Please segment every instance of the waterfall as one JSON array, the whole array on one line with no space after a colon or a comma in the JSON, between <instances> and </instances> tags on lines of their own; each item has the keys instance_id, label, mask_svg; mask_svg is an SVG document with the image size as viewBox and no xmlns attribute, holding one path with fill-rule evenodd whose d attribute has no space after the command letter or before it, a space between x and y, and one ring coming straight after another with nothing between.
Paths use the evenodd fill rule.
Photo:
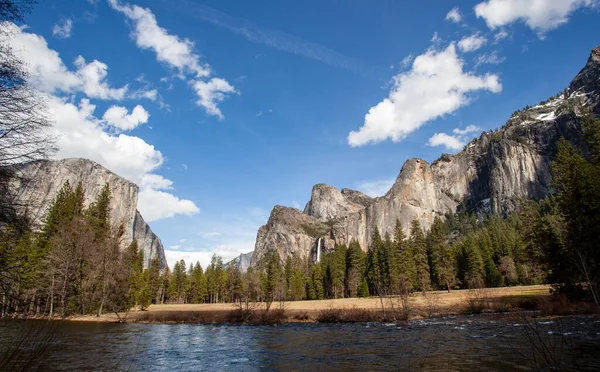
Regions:
<instances>
[{"instance_id":1,"label":"waterfall","mask_svg":"<svg viewBox=\"0 0 600 372\"><path fill-rule=\"evenodd\" d=\"M316 261L318 263L320 262L321 252L321 247L322 239L324 238L318 238L317 244Z\"/></svg>"}]
</instances>

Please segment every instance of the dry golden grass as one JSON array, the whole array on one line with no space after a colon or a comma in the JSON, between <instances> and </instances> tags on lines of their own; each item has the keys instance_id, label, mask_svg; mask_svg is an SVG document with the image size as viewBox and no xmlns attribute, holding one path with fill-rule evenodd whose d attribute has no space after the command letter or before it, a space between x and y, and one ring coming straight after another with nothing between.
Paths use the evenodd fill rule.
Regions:
<instances>
[{"instance_id":1,"label":"dry golden grass","mask_svg":"<svg viewBox=\"0 0 600 372\"><path fill-rule=\"evenodd\" d=\"M272 310L281 309L285 311L286 321L315 321L329 310L346 310L345 316L353 313L382 312L382 301L386 312L399 312L402 306L400 298L391 296L382 299L378 297L362 298L350 298L331 300L277 302L272 305ZM174 304L152 305L145 311L135 311L120 315L128 321L155 322L168 323L194 322L203 323L229 323L228 319L234 315L238 305L229 303L217 304ZM409 318L417 318L469 313L469 299L474 296L473 291L465 290L456 290L449 293L445 291L436 291L412 294L408 299ZM476 295L484 298L484 311L497 311L502 312L522 308L519 304L531 301L549 300L550 294L550 286L544 285L484 289ZM71 319L80 321L98 321L115 322L119 319L113 314L106 314L100 317L85 316ZM256 303L252 308L259 312L265 308L263 303Z\"/></svg>"}]
</instances>

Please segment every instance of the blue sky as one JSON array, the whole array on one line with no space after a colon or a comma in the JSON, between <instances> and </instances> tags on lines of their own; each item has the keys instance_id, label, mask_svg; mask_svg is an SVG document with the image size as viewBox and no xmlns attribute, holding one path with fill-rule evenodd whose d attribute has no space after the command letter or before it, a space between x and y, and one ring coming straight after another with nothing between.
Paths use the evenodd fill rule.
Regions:
<instances>
[{"instance_id":1,"label":"blue sky","mask_svg":"<svg viewBox=\"0 0 600 372\"><path fill-rule=\"evenodd\" d=\"M445 152L455 153L480 132L500 127L516 110L562 91L584 64L593 46L600 45L598 0L570 0L382 1L223 1L151 0L143 1L42 1L26 19L27 27L15 28L11 44L31 68L31 84L47 98L61 148L57 157L87 156L140 185L139 209L163 241L170 264L181 258L206 265L215 251L227 260L253 249L257 228L266 222L272 206L279 204L303 208L315 183L359 189L372 195L385 194L406 159L417 157L432 161Z\"/></svg>"}]
</instances>

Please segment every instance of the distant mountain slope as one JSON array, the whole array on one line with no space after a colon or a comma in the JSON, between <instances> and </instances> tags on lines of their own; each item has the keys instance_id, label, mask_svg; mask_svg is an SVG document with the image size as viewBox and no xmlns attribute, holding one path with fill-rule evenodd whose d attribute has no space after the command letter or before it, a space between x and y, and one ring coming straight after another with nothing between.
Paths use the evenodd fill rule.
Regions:
<instances>
[{"instance_id":1,"label":"distant mountain slope","mask_svg":"<svg viewBox=\"0 0 600 372\"><path fill-rule=\"evenodd\" d=\"M237 267L240 271L240 272L245 273L250 266L250 265L252 258L254 252L252 251L247 253L243 253L226 264L225 263L226 266L233 265Z\"/></svg>"},{"instance_id":2,"label":"distant mountain slope","mask_svg":"<svg viewBox=\"0 0 600 372\"><path fill-rule=\"evenodd\" d=\"M382 234L391 233L398 218L407 232L412 220L417 219L425 229L429 228L435 217L464 208L473 211L506 215L514 209L520 198L540 199L551 193L550 165L556 153L556 143L562 135L586 153L580 119L586 112L600 115L600 47L595 47L586 65L564 92L537 105L515 112L501 129L483 134L469 143L461 152L455 155L444 154L430 165L422 159L411 159L405 162L395 183L385 196L372 199L356 191L345 189L341 191L322 183L313 187L311 199L302 213L296 209L278 206L273 209L268 222L258 230L252 264L256 263L270 250L276 250L282 260L292 255L316 258L316 249L331 250L338 243L348 243L353 239L358 240L363 250L367 250L375 226Z\"/></svg>"}]
</instances>

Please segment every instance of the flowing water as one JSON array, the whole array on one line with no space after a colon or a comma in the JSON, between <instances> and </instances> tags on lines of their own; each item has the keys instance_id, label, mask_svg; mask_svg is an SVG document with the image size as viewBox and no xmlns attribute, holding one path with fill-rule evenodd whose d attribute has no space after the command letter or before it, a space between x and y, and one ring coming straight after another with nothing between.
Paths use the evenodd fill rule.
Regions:
<instances>
[{"instance_id":1,"label":"flowing water","mask_svg":"<svg viewBox=\"0 0 600 372\"><path fill-rule=\"evenodd\" d=\"M42 329L45 323L8 321L0 323L0 351L19 349L18 340L26 335L31 341L19 346L24 352L16 358L28 367L41 366L40 370L105 370L178 371L333 370L356 371L383 370L528 370L532 369L575 370L600 370L600 317L572 317L534 322L520 317L507 318L496 316L473 316L469 317L450 317L398 324L371 323L331 325L323 324L301 323L273 326L245 326L174 324L126 324L55 322L51 332ZM33 358L32 354L42 342L48 345L41 356ZM52 337L49 341L44 341L50 333Z\"/></svg>"}]
</instances>

